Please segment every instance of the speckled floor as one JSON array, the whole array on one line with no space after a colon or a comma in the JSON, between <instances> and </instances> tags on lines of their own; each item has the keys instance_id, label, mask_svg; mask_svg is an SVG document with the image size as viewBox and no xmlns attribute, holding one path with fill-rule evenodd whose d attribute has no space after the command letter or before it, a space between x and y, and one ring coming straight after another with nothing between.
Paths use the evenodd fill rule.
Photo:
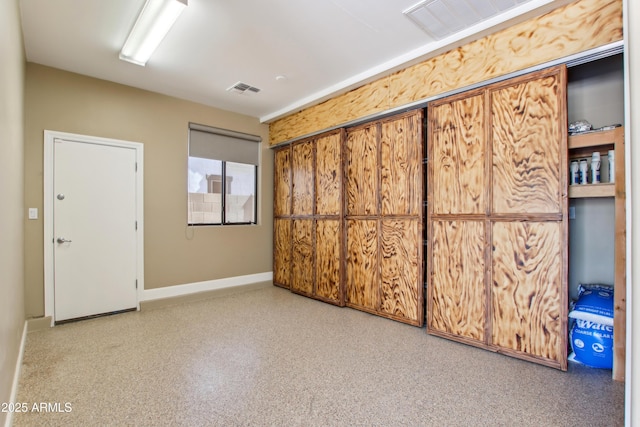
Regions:
<instances>
[{"instance_id":1,"label":"speckled floor","mask_svg":"<svg viewBox=\"0 0 640 427\"><path fill-rule=\"evenodd\" d=\"M239 426L623 426L624 406L624 384L611 381L610 372L572 365L566 373L427 335L424 330L347 308L339 308L271 287L203 301L83 321L28 334L17 400L26 404L30 412L14 414L14 426L96 426L100 425ZM46 403L41 412L33 411L33 404Z\"/></svg>"}]
</instances>

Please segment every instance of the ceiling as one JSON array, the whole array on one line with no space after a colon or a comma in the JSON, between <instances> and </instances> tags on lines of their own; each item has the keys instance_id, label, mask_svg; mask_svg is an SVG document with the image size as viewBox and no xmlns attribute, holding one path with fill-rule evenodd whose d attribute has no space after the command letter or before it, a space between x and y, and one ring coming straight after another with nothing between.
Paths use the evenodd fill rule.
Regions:
<instances>
[{"instance_id":1,"label":"ceiling","mask_svg":"<svg viewBox=\"0 0 640 427\"><path fill-rule=\"evenodd\" d=\"M433 38L403 13L421 0L188 0L188 6L145 67L118 60L118 53L146 0L20 0L24 41L27 61L168 95L259 118L263 122L268 122L347 91L362 84L506 26L543 13L570 1L566 0L452 0L453 4L465 1L468 6L480 2L517 3L512 9L439 40ZM226 90L239 81L261 89L258 93L248 91L241 94Z\"/></svg>"}]
</instances>

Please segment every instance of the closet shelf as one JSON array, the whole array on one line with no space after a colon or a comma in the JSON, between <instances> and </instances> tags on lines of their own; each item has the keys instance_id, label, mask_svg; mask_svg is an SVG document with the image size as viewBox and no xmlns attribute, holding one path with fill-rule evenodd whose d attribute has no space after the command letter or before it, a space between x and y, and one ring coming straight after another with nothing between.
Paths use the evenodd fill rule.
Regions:
<instances>
[{"instance_id":1,"label":"closet shelf","mask_svg":"<svg viewBox=\"0 0 640 427\"><path fill-rule=\"evenodd\" d=\"M592 184L580 185L578 184L569 186L569 198L585 198L608 197L615 197L615 183L601 183L599 184Z\"/></svg>"},{"instance_id":2,"label":"closet shelf","mask_svg":"<svg viewBox=\"0 0 640 427\"><path fill-rule=\"evenodd\" d=\"M568 149L570 150L589 147L595 147L609 145L613 145L619 138L622 133L623 135L623 127L616 127L616 128L604 131L591 132L569 136L568 143Z\"/></svg>"}]
</instances>

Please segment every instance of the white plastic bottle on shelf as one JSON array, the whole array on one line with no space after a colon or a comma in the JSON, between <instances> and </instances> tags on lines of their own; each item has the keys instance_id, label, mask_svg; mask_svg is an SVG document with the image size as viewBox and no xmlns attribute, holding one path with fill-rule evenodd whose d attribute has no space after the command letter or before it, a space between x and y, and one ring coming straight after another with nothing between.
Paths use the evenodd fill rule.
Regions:
<instances>
[{"instance_id":1,"label":"white plastic bottle on shelf","mask_svg":"<svg viewBox=\"0 0 640 427\"><path fill-rule=\"evenodd\" d=\"M579 174L579 162L575 160L570 162L570 170L571 176L570 183L571 185L578 184L580 183Z\"/></svg>"},{"instance_id":2,"label":"white plastic bottle on shelf","mask_svg":"<svg viewBox=\"0 0 640 427\"><path fill-rule=\"evenodd\" d=\"M588 182L588 164L587 159L581 159L580 162L579 166L580 172L580 184L587 184Z\"/></svg>"},{"instance_id":3,"label":"white plastic bottle on shelf","mask_svg":"<svg viewBox=\"0 0 640 427\"><path fill-rule=\"evenodd\" d=\"M613 183L614 181L615 183L615 151L613 150L609 150L608 152L609 172L609 182Z\"/></svg>"},{"instance_id":4,"label":"white plastic bottle on shelf","mask_svg":"<svg viewBox=\"0 0 640 427\"><path fill-rule=\"evenodd\" d=\"M591 167L592 176L591 183L594 184L600 183L600 153L598 152L593 152L592 154Z\"/></svg>"}]
</instances>

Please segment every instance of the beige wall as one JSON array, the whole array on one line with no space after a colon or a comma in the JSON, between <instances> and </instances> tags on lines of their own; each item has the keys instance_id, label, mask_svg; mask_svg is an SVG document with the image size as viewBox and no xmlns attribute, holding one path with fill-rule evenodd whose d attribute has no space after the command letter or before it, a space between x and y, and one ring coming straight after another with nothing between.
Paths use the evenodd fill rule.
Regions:
<instances>
[{"instance_id":1,"label":"beige wall","mask_svg":"<svg viewBox=\"0 0 640 427\"><path fill-rule=\"evenodd\" d=\"M26 70L25 113L25 205L43 209L43 130L51 130L140 142L144 144L145 289L157 288L272 271L272 233L273 155L268 146L268 127L257 119L154 93L34 64L28 62ZM263 140L260 173L258 226L199 227L187 229L187 138L189 121L261 136ZM43 224L41 220L26 222L25 233L26 258L25 279L26 317L44 315L43 254Z\"/></svg>"},{"instance_id":2,"label":"beige wall","mask_svg":"<svg viewBox=\"0 0 640 427\"><path fill-rule=\"evenodd\" d=\"M0 248L0 402L8 402L25 319L24 309L23 274L24 253L23 248L23 105L24 89L24 58L18 7L18 0L0 0L0 26L2 34L0 38L0 56L2 60L0 67L0 234L2 241ZM7 414L0 412L0 425L4 425Z\"/></svg>"}]
</instances>

